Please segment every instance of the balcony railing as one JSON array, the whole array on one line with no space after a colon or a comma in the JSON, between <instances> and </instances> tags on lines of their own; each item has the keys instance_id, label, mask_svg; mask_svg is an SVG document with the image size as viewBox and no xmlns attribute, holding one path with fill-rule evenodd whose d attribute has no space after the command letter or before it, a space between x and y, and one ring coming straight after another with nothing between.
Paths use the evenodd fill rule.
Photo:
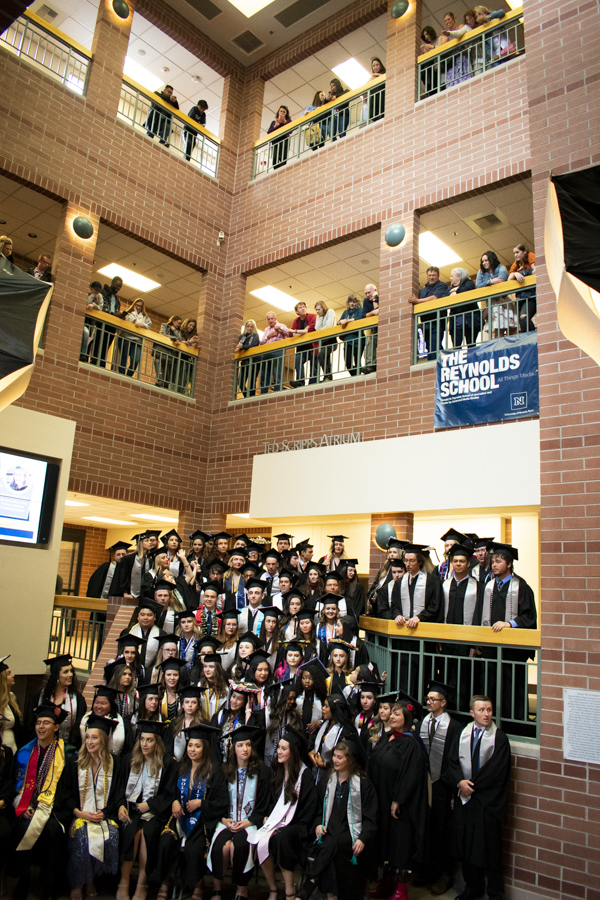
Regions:
<instances>
[{"instance_id":1,"label":"balcony railing","mask_svg":"<svg viewBox=\"0 0 600 900\"><path fill-rule=\"evenodd\" d=\"M524 629L507 629L495 634L490 627L480 627L422 623L415 629L396 626L393 621L362 617L359 624L366 632L366 644L370 657L382 672L387 672L386 689L390 691L401 689L424 704L427 683L432 679L451 686L453 695L448 706L449 713L470 722L469 701L474 694L485 694L493 700L496 724L512 737L531 742L539 742L538 704L541 680L539 653L541 631Z\"/></svg>"},{"instance_id":2,"label":"balcony railing","mask_svg":"<svg viewBox=\"0 0 600 900\"><path fill-rule=\"evenodd\" d=\"M438 350L476 345L495 338L524 334L535 331L536 294L536 276L528 276L521 284L514 280L447 297L424 300L414 306L413 363L437 359Z\"/></svg>"},{"instance_id":3,"label":"balcony railing","mask_svg":"<svg viewBox=\"0 0 600 900\"><path fill-rule=\"evenodd\" d=\"M48 651L48 655L53 657L67 653L72 654L74 667L81 672L90 673L104 641L104 630L106 619L106 600L99 600L81 597L65 597L57 594L54 599L54 605Z\"/></svg>"},{"instance_id":4,"label":"balcony railing","mask_svg":"<svg viewBox=\"0 0 600 900\"><path fill-rule=\"evenodd\" d=\"M381 75L360 88L353 90L279 129L256 142L254 155L253 178L284 166L288 162L319 149L327 143L343 138L348 132L361 128L384 117L385 111L385 75Z\"/></svg>"},{"instance_id":5,"label":"balcony railing","mask_svg":"<svg viewBox=\"0 0 600 900\"><path fill-rule=\"evenodd\" d=\"M79 361L100 368L110 373L134 379L142 383L166 389L171 392L189 397L193 397L198 351L194 348L178 344L169 338L149 330L136 328L130 323L110 314L95 311L86 313Z\"/></svg>"},{"instance_id":6,"label":"balcony railing","mask_svg":"<svg viewBox=\"0 0 600 900\"><path fill-rule=\"evenodd\" d=\"M418 57L418 99L421 100L480 75L523 53L525 49L522 7L509 12L502 20L494 20L490 23L474 29L459 39L451 41Z\"/></svg>"},{"instance_id":7,"label":"balcony railing","mask_svg":"<svg viewBox=\"0 0 600 900\"><path fill-rule=\"evenodd\" d=\"M320 384L333 382L376 371L378 316L367 319L353 320L344 330L339 326L310 333L301 337L282 340L234 354L233 400L246 399L271 391L275 393L289 387L316 386Z\"/></svg>"},{"instance_id":8,"label":"balcony railing","mask_svg":"<svg viewBox=\"0 0 600 900\"><path fill-rule=\"evenodd\" d=\"M58 30L33 13L27 11L16 20L0 36L0 46L19 57L24 59L34 67L39 69L71 90L82 95L85 91L91 55L87 49L71 38Z\"/></svg>"},{"instance_id":9,"label":"balcony railing","mask_svg":"<svg viewBox=\"0 0 600 900\"><path fill-rule=\"evenodd\" d=\"M209 176L216 177L220 143L220 139L182 112L175 109L155 94L145 89L124 75L117 117L139 131L146 133L152 140L156 138L175 155L186 160Z\"/></svg>"}]
</instances>

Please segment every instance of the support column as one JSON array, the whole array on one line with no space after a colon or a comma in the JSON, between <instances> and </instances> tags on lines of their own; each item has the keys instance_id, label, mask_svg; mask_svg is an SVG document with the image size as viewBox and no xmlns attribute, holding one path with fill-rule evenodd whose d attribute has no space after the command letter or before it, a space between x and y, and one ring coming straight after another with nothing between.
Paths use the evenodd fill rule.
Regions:
<instances>
[{"instance_id":1,"label":"support column","mask_svg":"<svg viewBox=\"0 0 600 900\"><path fill-rule=\"evenodd\" d=\"M127 19L121 19L114 11L111 0L100 0L92 47L93 56L86 94L87 101L112 119L116 118L121 91L123 68L128 46L134 7L132 0L126 0L130 11Z\"/></svg>"}]
</instances>

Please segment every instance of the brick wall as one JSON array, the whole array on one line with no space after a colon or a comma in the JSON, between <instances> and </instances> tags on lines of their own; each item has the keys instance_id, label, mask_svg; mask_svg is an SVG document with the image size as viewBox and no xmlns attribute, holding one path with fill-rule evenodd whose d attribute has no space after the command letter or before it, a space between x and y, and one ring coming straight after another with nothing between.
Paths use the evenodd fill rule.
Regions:
<instances>
[{"instance_id":1,"label":"brick wall","mask_svg":"<svg viewBox=\"0 0 600 900\"><path fill-rule=\"evenodd\" d=\"M82 565L80 584L80 595L85 596L89 579L95 570L102 564L108 560L108 551L105 549L107 532L105 529L83 526L76 524L71 524L65 521L65 525L70 529L84 530L86 532Z\"/></svg>"}]
</instances>

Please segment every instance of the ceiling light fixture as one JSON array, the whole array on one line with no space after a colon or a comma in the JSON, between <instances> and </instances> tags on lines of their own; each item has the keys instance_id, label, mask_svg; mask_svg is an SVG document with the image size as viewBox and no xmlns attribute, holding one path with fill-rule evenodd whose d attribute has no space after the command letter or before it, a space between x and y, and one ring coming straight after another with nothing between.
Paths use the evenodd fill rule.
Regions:
<instances>
[{"instance_id":1,"label":"ceiling light fixture","mask_svg":"<svg viewBox=\"0 0 600 900\"><path fill-rule=\"evenodd\" d=\"M28 236L31 238L37 238L38 236L36 233L30 232L29 231Z\"/></svg>"},{"instance_id":2,"label":"ceiling light fixture","mask_svg":"<svg viewBox=\"0 0 600 900\"><path fill-rule=\"evenodd\" d=\"M65 506L76 507L86 507L90 505L90 504L82 502L67 499L65 502Z\"/></svg>"},{"instance_id":3,"label":"ceiling light fixture","mask_svg":"<svg viewBox=\"0 0 600 900\"><path fill-rule=\"evenodd\" d=\"M250 516L249 513L235 513L231 515L235 516L233 517L249 519Z\"/></svg>"},{"instance_id":4,"label":"ceiling light fixture","mask_svg":"<svg viewBox=\"0 0 600 900\"><path fill-rule=\"evenodd\" d=\"M355 89L365 84L371 78L370 74L355 58L351 58L331 69L338 77L341 81L346 83L350 89Z\"/></svg>"},{"instance_id":5,"label":"ceiling light fixture","mask_svg":"<svg viewBox=\"0 0 600 900\"><path fill-rule=\"evenodd\" d=\"M230 0L231 4L241 12L248 18L252 16L272 3L275 0Z\"/></svg>"},{"instance_id":6,"label":"ceiling light fixture","mask_svg":"<svg viewBox=\"0 0 600 900\"><path fill-rule=\"evenodd\" d=\"M135 61L131 57L126 56L124 64L124 74L131 78L143 87L151 91L155 91L164 83L162 78L158 77Z\"/></svg>"},{"instance_id":7,"label":"ceiling light fixture","mask_svg":"<svg viewBox=\"0 0 600 900\"><path fill-rule=\"evenodd\" d=\"M99 522L109 524L128 526L132 524L130 521L120 520L114 520L114 519L95 516L87 516L82 518L89 521Z\"/></svg>"},{"instance_id":8,"label":"ceiling light fixture","mask_svg":"<svg viewBox=\"0 0 600 900\"><path fill-rule=\"evenodd\" d=\"M98 270L98 273L106 276L112 278L118 277L122 278L124 284L134 288L142 292L149 292L161 286L160 284L118 264L112 263Z\"/></svg>"},{"instance_id":9,"label":"ceiling light fixture","mask_svg":"<svg viewBox=\"0 0 600 900\"><path fill-rule=\"evenodd\" d=\"M268 304L276 307L286 312L292 311L298 301L289 295L272 286L269 285L250 292L250 294L262 300Z\"/></svg>"},{"instance_id":10,"label":"ceiling light fixture","mask_svg":"<svg viewBox=\"0 0 600 900\"><path fill-rule=\"evenodd\" d=\"M419 235L419 256L429 264L440 267L461 261L461 257L456 254L452 249L445 244L431 232L425 232Z\"/></svg>"}]
</instances>

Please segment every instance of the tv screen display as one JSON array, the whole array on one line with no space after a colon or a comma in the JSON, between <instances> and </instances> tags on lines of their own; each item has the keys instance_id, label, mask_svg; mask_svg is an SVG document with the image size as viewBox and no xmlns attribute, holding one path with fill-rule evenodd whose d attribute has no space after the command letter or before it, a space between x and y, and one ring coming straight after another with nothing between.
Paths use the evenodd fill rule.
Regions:
<instances>
[{"instance_id":1,"label":"tv screen display","mask_svg":"<svg viewBox=\"0 0 600 900\"><path fill-rule=\"evenodd\" d=\"M49 542L58 482L59 465L47 459L18 454L8 450L0 449L0 541L18 543L28 545L43 545Z\"/></svg>"}]
</instances>

